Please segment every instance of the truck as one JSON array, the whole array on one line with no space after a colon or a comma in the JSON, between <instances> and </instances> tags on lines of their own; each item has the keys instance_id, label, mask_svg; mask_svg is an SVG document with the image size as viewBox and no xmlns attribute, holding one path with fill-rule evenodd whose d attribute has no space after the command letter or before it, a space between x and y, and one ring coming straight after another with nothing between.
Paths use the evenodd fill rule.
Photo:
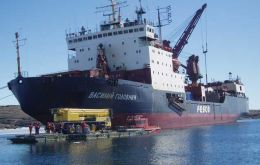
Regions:
<instances>
[{"instance_id":1,"label":"truck","mask_svg":"<svg viewBox=\"0 0 260 165\"><path fill-rule=\"evenodd\" d=\"M101 129L110 129L112 125L111 121L112 111L109 109L89 109L71 108L56 108L51 110L53 115L53 121L56 122L62 122L66 124L78 124L84 121L85 122L92 128Z\"/></svg>"}]
</instances>

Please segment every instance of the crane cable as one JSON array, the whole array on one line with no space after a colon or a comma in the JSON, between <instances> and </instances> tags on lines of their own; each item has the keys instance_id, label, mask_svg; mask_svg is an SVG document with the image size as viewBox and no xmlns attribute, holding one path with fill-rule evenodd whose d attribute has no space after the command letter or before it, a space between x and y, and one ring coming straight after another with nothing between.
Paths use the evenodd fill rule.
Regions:
<instances>
[{"instance_id":1,"label":"crane cable","mask_svg":"<svg viewBox=\"0 0 260 165\"><path fill-rule=\"evenodd\" d=\"M177 26L178 27L169 33L168 34L167 36L169 36L168 39L169 40L171 41L178 40L177 36L179 36L183 33L183 29L185 29L189 23L191 19L194 15L194 14L190 16L185 19L181 24Z\"/></svg>"},{"instance_id":2,"label":"crane cable","mask_svg":"<svg viewBox=\"0 0 260 165\"><path fill-rule=\"evenodd\" d=\"M202 49L203 53L206 52L207 52L208 48L208 43L207 42L208 36L207 21L207 12L205 12L205 17L204 15L205 19L205 43L204 41L203 28L203 24L201 21L201 35L202 45ZM205 45L205 50L204 47L204 43Z\"/></svg>"},{"instance_id":3,"label":"crane cable","mask_svg":"<svg viewBox=\"0 0 260 165\"><path fill-rule=\"evenodd\" d=\"M208 75L207 60L208 44L208 40L207 42L208 37L207 22L207 10L205 13L204 19L205 17L205 40L204 42L203 28L203 24L201 21L201 31L202 47L202 53L204 54L205 62L205 80L207 85L208 83ZM205 47L204 49L204 45L205 43Z\"/></svg>"}]
</instances>

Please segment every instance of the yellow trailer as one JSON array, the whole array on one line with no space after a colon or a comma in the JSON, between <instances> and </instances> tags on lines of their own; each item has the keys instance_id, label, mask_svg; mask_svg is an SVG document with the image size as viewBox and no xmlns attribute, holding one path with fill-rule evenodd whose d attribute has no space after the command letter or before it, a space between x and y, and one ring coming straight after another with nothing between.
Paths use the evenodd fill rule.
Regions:
<instances>
[{"instance_id":1,"label":"yellow trailer","mask_svg":"<svg viewBox=\"0 0 260 165\"><path fill-rule=\"evenodd\" d=\"M53 118L55 122L77 122L81 121L94 122L104 122L106 127L111 127L111 110L109 109L87 109L69 108L54 108L56 109L52 109Z\"/></svg>"}]
</instances>

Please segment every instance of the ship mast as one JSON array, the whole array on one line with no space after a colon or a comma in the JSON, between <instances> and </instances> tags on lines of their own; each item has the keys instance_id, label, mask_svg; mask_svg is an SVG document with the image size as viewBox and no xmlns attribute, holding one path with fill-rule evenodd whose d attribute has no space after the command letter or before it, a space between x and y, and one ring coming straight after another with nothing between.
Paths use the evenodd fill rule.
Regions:
<instances>
[{"instance_id":1,"label":"ship mast","mask_svg":"<svg viewBox=\"0 0 260 165\"><path fill-rule=\"evenodd\" d=\"M112 22L116 21L116 5L115 0L111 0L112 14L112 18L113 18Z\"/></svg>"},{"instance_id":2,"label":"ship mast","mask_svg":"<svg viewBox=\"0 0 260 165\"><path fill-rule=\"evenodd\" d=\"M109 0L111 4L109 5L104 6L100 7L97 7L97 13L103 13L103 16L105 16L109 17L108 21L101 25L101 30L110 30L112 26L112 29L116 29L116 28L120 27L121 19L121 13L120 8L125 7L127 6L126 1L120 2L115 1L117 0ZM108 8L111 8L111 12L109 13L107 13Z\"/></svg>"},{"instance_id":3,"label":"ship mast","mask_svg":"<svg viewBox=\"0 0 260 165\"><path fill-rule=\"evenodd\" d=\"M146 13L142 6L142 4L141 0L139 0L140 7L138 7L140 8L136 10L138 24L142 24L143 23L143 19L142 15L144 15Z\"/></svg>"},{"instance_id":4,"label":"ship mast","mask_svg":"<svg viewBox=\"0 0 260 165\"><path fill-rule=\"evenodd\" d=\"M18 73L18 77L21 77L22 76L21 73L20 59L19 46L19 35L17 31L15 34L16 42L17 59Z\"/></svg>"},{"instance_id":5,"label":"ship mast","mask_svg":"<svg viewBox=\"0 0 260 165\"><path fill-rule=\"evenodd\" d=\"M19 40L19 34L17 31L15 34L15 38L16 40L12 42L15 42L17 57L17 67L18 73L17 71L18 77L22 77L21 67L20 60L20 50L19 52L20 46L22 46L25 44L22 45L18 42L23 41L27 40L25 39Z\"/></svg>"}]
</instances>

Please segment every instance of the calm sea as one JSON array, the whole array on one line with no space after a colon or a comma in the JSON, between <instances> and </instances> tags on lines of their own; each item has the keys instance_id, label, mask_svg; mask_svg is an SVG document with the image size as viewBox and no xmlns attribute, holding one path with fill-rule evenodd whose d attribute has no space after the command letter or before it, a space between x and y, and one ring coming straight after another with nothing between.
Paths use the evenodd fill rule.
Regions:
<instances>
[{"instance_id":1,"label":"calm sea","mask_svg":"<svg viewBox=\"0 0 260 165\"><path fill-rule=\"evenodd\" d=\"M214 165L260 165L260 120L248 120L239 122L234 124L213 126L199 127L180 130L172 130L162 131L159 135L144 137L140 137L117 139L94 140L86 142L78 142L70 143L66 142L60 143L54 143L30 145L21 145L11 144L6 138L11 136L12 131L0 131L0 164L8 164L12 165L17 164L30 164L34 165L43 164L56 165L79 164L107 165L118 164L143 165L147 164L160 165L180 165L197 164L201 165L205 164Z\"/></svg>"}]
</instances>

